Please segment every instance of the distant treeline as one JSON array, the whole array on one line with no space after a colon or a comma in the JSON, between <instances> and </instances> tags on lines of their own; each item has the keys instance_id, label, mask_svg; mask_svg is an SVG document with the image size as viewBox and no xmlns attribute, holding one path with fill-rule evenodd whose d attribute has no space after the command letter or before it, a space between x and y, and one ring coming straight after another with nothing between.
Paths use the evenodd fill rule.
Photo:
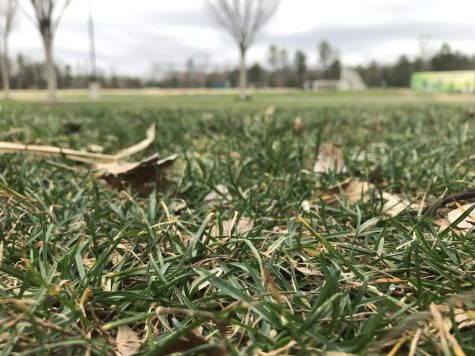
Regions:
<instances>
[{"instance_id":1,"label":"distant treeline","mask_svg":"<svg viewBox=\"0 0 475 356\"><path fill-rule=\"evenodd\" d=\"M323 40L318 47L318 64L309 65L306 52L298 50L291 56L287 49L271 46L268 51L266 63L255 63L248 66L248 81L250 86L259 87L289 87L300 88L304 87L306 81L318 79L338 79L342 68L339 51L334 48L327 42ZM96 80L100 82L103 88L136 88L153 87L184 88L213 87L217 88L237 86L239 78L239 69L210 69L207 64L200 63L196 64L193 59L189 59L184 69L177 70L156 68L152 70L149 78L145 78L121 75L110 75L98 74ZM452 50L448 44L444 44L436 53L425 59L418 57L412 59L402 54L394 64L382 64L375 61L368 64L355 67L369 87L409 87L411 74L416 71L434 71L475 69L475 57ZM47 83L43 62L33 60L21 54L10 60L12 89L44 89ZM57 65L58 83L58 88L87 88L91 79L86 70L76 71L69 65Z\"/></svg>"},{"instance_id":2,"label":"distant treeline","mask_svg":"<svg viewBox=\"0 0 475 356\"><path fill-rule=\"evenodd\" d=\"M420 71L440 71L463 70L475 70L475 56L470 56L457 51L452 50L446 42L436 53L425 60L419 57L412 60L405 55L401 55L395 64L385 65L380 64L374 61L365 66L359 66L355 68L361 75L366 84L370 87L409 87L412 73Z\"/></svg>"}]
</instances>

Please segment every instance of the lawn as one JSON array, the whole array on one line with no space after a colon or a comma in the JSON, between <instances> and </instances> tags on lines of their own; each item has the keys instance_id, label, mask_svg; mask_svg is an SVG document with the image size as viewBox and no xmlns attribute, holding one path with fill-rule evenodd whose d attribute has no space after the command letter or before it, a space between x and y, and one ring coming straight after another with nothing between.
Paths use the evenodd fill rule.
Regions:
<instances>
[{"instance_id":1,"label":"lawn","mask_svg":"<svg viewBox=\"0 0 475 356\"><path fill-rule=\"evenodd\" d=\"M0 140L87 150L94 144L102 147L105 153L114 153L142 140L150 124L156 124L156 138L151 146L130 159L137 161L158 152L162 158L177 153L178 157L167 173L169 183L140 198L131 187L122 192L112 188L88 166L62 157L41 157L20 153L0 155L0 344L3 354L44 354L77 355L137 352L142 355L162 355L178 352L212 355L311 355L337 351L352 354L470 355L475 353L475 234L455 227L470 214L470 209L449 227L439 228L438 223L454 206L436 208L432 203L442 196L475 189L473 155L475 151L475 102L468 96L442 96L381 93L342 96L292 93L256 95L251 102L237 104L232 96L106 97L96 104L85 101L52 106L23 102L2 103L0 113ZM324 144L333 142L343 147L345 170L317 174L312 170ZM374 184L372 193L352 203L342 195L330 202L326 197L349 178ZM411 202L413 208L388 216L384 211L384 194L392 194ZM293 127L298 116L305 127ZM271 104L277 105L274 114L265 108Z\"/></svg>"}]
</instances>

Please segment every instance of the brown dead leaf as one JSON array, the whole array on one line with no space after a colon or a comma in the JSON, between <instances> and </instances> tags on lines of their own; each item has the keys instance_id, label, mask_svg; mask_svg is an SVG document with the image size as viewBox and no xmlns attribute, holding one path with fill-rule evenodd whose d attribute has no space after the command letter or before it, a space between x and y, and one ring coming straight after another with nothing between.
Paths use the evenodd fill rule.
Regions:
<instances>
[{"instance_id":1,"label":"brown dead leaf","mask_svg":"<svg viewBox=\"0 0 475 356\"><path fill-rule=\"evenodd\" d=\"M337 173L342 173L346 172L346 168L344 160L344 155L342 146L334 143L326 143L320 147L318 156L317 161L314 166L314 173L318 174L322 174L327 173L331 171L335 171Z\"/></svg>"},{"instance_id":2,"label":"brown dead leaf","mask_svg":"<svg viewBox=\"0 0 475 356\"><path fill-rule=\"evenodd\" d=\"M369 198L369 193L374 189L373 185L367 182L362 181L358 179L349 179L331 188L327 192L323 194L321 198L327 203L331 204L336 202L342 200L346 201L349 205L353 205L360 201L366 202Z\"/></svg>"},{"instance_id":3,"label":"brown dead leaf","mask_svg":"<svg viewBox=\"0 0 475 356\"><path fill-rule=\"evenodd\" d=\"M178 214L183 210L187 208L188 208L187 202L181 199L179 200L174 200L171 205L172 210L176 213Z\"/></svg>"},{"instance_id":4,"label":"brown dead leaf","mask_svg":"<svg viewBox=\"0 0 475 356\"><path fill-rule=\"evenodd\" d=\"M227 187L223 184L219 184L215 186L214 190L207 194L203 200L203 201L207 203L211 203L219 201L226 200L228 201L232 199L232 198Z\"/></svg>"},{"instance_id":5,"label":"brown dead leaf","mask_svg":"<svg viewBox=\"0 0 475 356\"><path fill-rule=\"evenodd\" d=\"M266 108L264 112L264 116L268 117L272 116L275 112L275 106L270 106Z\"/></svg>"},{"instance_id":6,"label":"brown dead leaf","mask_svg":"<svg viewBox=\"0 0 475 356\"><path fill-rule=\"evenodd\" d=\"M385 201L382 210L383 214L391 217L395 217L407 209L415 207L411 202L396 195L391 193L383 192L382 196Z\"/></svg>"},{"instance_id":7,"label":"brown dead leaf","mask_svg":"<svg viewBox=\"0 0 475 356\"><path fill-rule=\"evenodd\" d=\"M377 184L377 185L380 184L384 182L384 179L381 165L377 165L373 170L372 169L368 176L368 180L370 183Z\"/></svg>"},{"instance_id":8,"label":"brown dead leaf","mask_svg":"<svg viewBox=\"0 0 475 356\"><path fill-rule=\"evenodd\" d=\"M300 117L296 117L293 121L293 132L297 134L298 134L302 133L305 129L305 126L301 118Z\"/></svg>"},{"instance_id":9,"label":"brown dead leaf","mask_svg":"<svg viewBox=\"0 0 475 356\"><path fill-rule=\"evenodd\" d=\"M141 342L139 338L135 332L128 326L124 325L119 327L118 330L116 339L117 347L117 351L123 356L130 356L135 354L139 352L141 347Z\"/></svg>"},{"instance_id":10,"label":"brown dead leaf","mask_svg":"<svg viewBox=\"0 0 475 356\"><path fill-rule=\"evenodd\" d=\"M105 179L108 184L119 190L126 189L130 184L140 196L147 196L156 186L159 190L165 188L168 182L165 176L166 172L169 167L175 160L178 155L173 155L161 160L159 159L159 155L156 154L139 162L134 163L117 161L117 162L97 164L95 169L99 172L98 177Z\"/></svg>"},{"instance_id":11,"label":"brown dead leaf","mask_svg":"<svg viewBox=\"0 0 475 356\"><path fill-rule=\"evenodd\" d=\"M77 122L64 122L63 125L63 129L67 132L65 133L72 134L78 133L80 132L82 128L82 124Z\"/></svg>"},{"instance_id":12,"label":"brown dead leaf","mask_svg":"<svg viewBox=\"0 0 475 356\"><path fill-rule=\"evenodd\" d=\"M474 205L472 204L468 204L461 206L449 212L447 217L450 223L451 224L452 224L462 215ZM456 228L462 230L469 230L474 228L475 221L472 217L475 213L475 211L470 214L470 215L466 217L466 219L457 224Z\"/></svg>"},{"instance_id":13,"label":"brown dead leaf","mask_svg":"<svg viewBox=\"0 0 475 356\"><path fill-rule=\"evenodd\" d=\"M324 202L331 204L340 201L345 201L349 206L354 205L359 202L368 202L371 197L371 195L377 193L377 187L370 183L356 179L351 179L345 181L340 184L330 188L328 192L324 193L321 197ZM386 216L394 217L409 208L413 208L416 206L406 199L402 198L397 195L383 191L382 196L384 202L382 212ZM379 194L375 197L379 198Z\"/></svg>"},{"instance_id":14,"label":"brown dead leaf","mask_svg":"<svg viewBox=\"0 0 475 356\"><path fill-rule=\"evenodd\" d=\"M241 217L241 219L236 223L234 219L222 221L222 226L223 236L231 236L232 232L234 228L238 234L243 234L253 229L254 224L254 220L246 217ZM220 237L220 229L218 225L214 225L211 230L211 237Z\"/></svg>"},{"instance_id":15,"label":"brown dead leaf","mask_svg":"<svg viewBox=\"0 0 475 356\"><path fill-rule=\"evenodd\" d=\"M451 223L450 222L447 218L440 218L433 221L433 224L438 226L438 230L440 231L444 231L445 230L449 227Z\"/></svg>"}]
</instances>

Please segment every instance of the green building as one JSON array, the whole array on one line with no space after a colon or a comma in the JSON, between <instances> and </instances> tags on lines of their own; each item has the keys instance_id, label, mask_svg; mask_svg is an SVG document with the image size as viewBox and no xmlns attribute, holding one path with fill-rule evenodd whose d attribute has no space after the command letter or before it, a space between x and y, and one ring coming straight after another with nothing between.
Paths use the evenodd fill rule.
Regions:
<instances>
[{"instance_id":1,"label":"green building","mask_svg":"<svg viewBox=\"0 0 475 356\"><path fill-rule=\"evenodd\" d=\"M467 70L463 71L451 71L429 72L417 72L412 74L411 81L411 88L415 90L435 91L446 92L452 92L475 93L475 71Z\"/></svg>"}]
</instances>

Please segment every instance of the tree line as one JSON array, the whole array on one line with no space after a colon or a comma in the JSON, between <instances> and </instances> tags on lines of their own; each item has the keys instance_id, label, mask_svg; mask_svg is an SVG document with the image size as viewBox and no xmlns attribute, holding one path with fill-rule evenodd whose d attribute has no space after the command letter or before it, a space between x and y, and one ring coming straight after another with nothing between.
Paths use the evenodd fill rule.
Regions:
<instances>
[{"instance_id":1,"label":"tree line","mask_svg":"<svg viewBox=\"0 0 475 356\"><path fill-rule=\"evenodd\" d=\"M306 82L318 79L339 79L342 66L339 51L327 41L323 41L317 46L318 62L309 64L308 55L303 49L292 53L287 49L272 45L268 48L265 61L252 63L246 70L248 86L256 88L280 87L303 88ZM190 57L183 69L164 68L159 75L152 73L147 77L97 73L96 78L103 88L136 88L153 87L176 88L214 88L235 87L239 86L239 76L240 68L220 69L212 69L210 65L201 63ZM384 64L374 61L366 65L360 65L353 68L359 72L368 87L409 87L412 73L418 71L471 70L475 69L475 57L451 49L446 42L436 53L424 59L419 56L411 60L407 55L401 55L394 63ZM44 68L44 62L32 60L21 54L9 60L10 73L10 84L13 89L47 89L47 78ZM88 88L91 78L86 69L78 71L67 65L55 65L58 88L65 89ZM1 79L4 72L0 72Z\"/></svg>"},{"instance_id":2,"label":"tree line","mask_svg":"<svg viewBox=\"0 0 475 356\"><path fill-rule=\"evenodd\" d=\"M411 76L414 72L425 71L441 71L464 70L475 70L475 56L465 54L459 51L453 50L448 43L444 43L439 50L432 55L428 56L418 56L411 60L407 55L401 55L394 64L383 64L373 61L366 65L360 65L355 68L361 75L366 84L370 87L408 87L410 84Z\"/></svg>"}]
</instances>

